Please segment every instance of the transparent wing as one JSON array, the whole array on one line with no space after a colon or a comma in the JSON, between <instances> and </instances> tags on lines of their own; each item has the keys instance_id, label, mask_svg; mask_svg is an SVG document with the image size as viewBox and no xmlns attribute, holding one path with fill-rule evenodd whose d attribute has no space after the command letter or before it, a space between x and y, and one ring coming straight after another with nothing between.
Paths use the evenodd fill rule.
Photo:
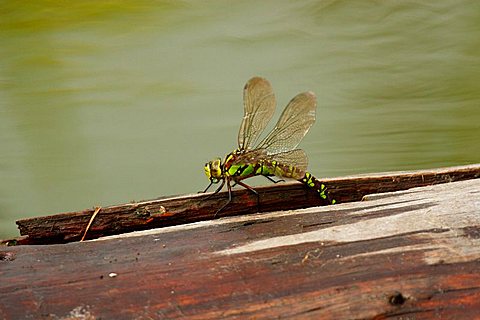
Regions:
<instances>
[{"instance_id":1,"label":"transparent wing","mask_svg":"<svg viewBox=\"0 0 480 320\"><path fill-rule=\"evenodd\" d=\"M316 107L316 95L312 92L305 92L297 95L291 100L283 112L274 128L266 138L258 145L257 149L265 149L267 154L271 155L274 154L284 153L296 148L315 121Z\"/></svg>"},{"instance_id":2,"label":"transparent wing","mask_svg":"<svg viewBox=\"0 0 480 320\"><path fill-rule=\"evenodd\" d=\"M255 164L259 161L261 160L268 159L268 156L265 149L253 149L240 154L237 154L237 156L233 162L232 160L232 164L241 164L241 165L245 164L249 165L250 164Z\"/></svg>"},{"instance_id":3,"label":"transparent wing","mask_svg":"<svg viewBox=\"0 0 480 320\"><path fill-rule=\"evenodd\" d=\"M258 77L254 77L247 82L244 88L244 116L239 130L238 139L238 145L241 150L249 150L256 142L259 136L265 128L274 113L276 102L271 84L266 79Z\"/></svg>"},{"instance_id":4,"label":"transparent wing","mask_svg":"<svg viewBox=\"0 0 480 320\"><path fill-rule=\"evenodd\" d=\"M307 156L303 150L299 149L268 155L265 149L255 149L239 155L232 164L243 164L241 165L255 164L262 160L276 161L281 164L294 167L299 169L303 171L306 171L308 164L308 160Z\"/></svg>"},{"instance_id":5,"label":"transparent wing","mask_svg":"<svg viewBox=\"0 0 480 320\"><path fill-rule=\"evenodd\" d=\"M291 166L306 172L308 165L308 159L306 153L301 149L296 149L289 151L270 155L267 157L271 160L274 160L281 164Z\"/></svg>"}]
</instances>

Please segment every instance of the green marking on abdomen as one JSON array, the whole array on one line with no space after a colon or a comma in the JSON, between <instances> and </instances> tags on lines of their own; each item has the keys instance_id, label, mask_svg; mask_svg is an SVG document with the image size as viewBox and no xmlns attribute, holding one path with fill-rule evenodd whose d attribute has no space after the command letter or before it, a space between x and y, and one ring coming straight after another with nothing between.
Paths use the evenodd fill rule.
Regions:
<instances>
[{"instance_id":1,"label":"green marking on abdomen","mask_svg":"<svg viewBox=\"0 0 480 320\"><path fill-rule=\"evenodd\" d=\"M304 176L300 179L297 179L301 182L305 184L309 187L316 190L321 198L325 200L329 200L329 199L326 186L312 175L310 173L306 172ZM335 204L335 200L331 200L331 204Z\"/></svg>"},{"instance_id":2,"label":"green marking on abdomen","mask_svg":"<svg viewBox=\"0 0 480 320\"><path fill-rule=\"evenodd\" d=\"M325 200L329 200L326 186L312 175L308 172L305 172L296 167L282 164L275 161L262 160L255 164L239 164L231 165L227 170L227 175L240 177L243 179L253 176L259 175L268 176L275 176L283 178L293 178L303 183L309 187L317 191L319 195L319 197ZM331 204L335 204L335 200L331 200Z\"/></svg>"}]
</instances>

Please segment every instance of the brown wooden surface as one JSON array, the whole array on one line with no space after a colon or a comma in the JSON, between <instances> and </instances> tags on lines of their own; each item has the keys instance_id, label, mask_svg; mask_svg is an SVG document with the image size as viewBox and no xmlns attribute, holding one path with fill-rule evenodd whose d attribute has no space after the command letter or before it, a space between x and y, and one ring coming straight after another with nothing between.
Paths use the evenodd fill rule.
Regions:
<instances>
[{"instance_id":1,"label":"brown wooden surface","mask_svg":"<svg viewBox=\"0 0 480 320\"><path fill-rule=\"evenodd\" d=\"M188 195L157 200L139 202L102 208L96 217L87 235L89 239L132 231L156 228L213 219L216 211L226 202L228 197L225 191L215 195L203 194ZM480 176L480 164L464 166L414 171L373 174L324 180L329 189L330 195L340 203L361 200L364 195L368 194L409 189L415 187L476 178ZM296 182L291 183L280 183L256 188L260 195L257 203L257 196L246 190L242 189L234 191L233 201L217 216L229 216L260 212L295 209L322 205L317 193ZM20 233L24 237L19 240L18 244L37 244L60 243L79 241L95 209L94 208L81 211L53 215L44 217L30 218L17 221Z\"/></svg>"},{"instance_id":2,"label":"brown wooden surface","mask_svg":"<svg viewBox=\"0 0 480 320\"><path fill-rule=\"evenodd\" d=\"M480 178L367 197L367 201L291 211L282 211L224 218L109 237L93 241L51 245L0 247L0 319L249 319L295 318L303 319L480 319Z\"/></svg>"}]
</instances>

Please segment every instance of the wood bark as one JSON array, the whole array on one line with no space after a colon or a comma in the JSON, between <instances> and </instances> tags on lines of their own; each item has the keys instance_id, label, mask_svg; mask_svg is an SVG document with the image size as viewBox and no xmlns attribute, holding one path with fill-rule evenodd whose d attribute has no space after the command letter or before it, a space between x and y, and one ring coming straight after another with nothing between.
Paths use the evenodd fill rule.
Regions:
<instances>
[{"instance_id":1,"label":"wood bark","mask_svg":"<svg viewBox=\"0 0 480 320\"><path fill-rule=\"evenodd\" d=\"M289 210L321 205L325 205L316 192L297 182L281 183L256 188L259 197L246 189L234 190L232 202L215 216L216 211L226 203L228 196L226 192L215 194L197 194L131 203L101 208L88 231L87 239L91 239L138 230L142 230L208 220L224 216L240 215L278 210ZM358 201L367 194L404 190L411 188L480 177L480 164L464 166L425 170L364 175L323 180L327 186L330 194L339 203ZM17 224L22 237L15 241L19 244L42 244L71 242L80 240L96 208L86 210L18 220Z\"/></svg>"},{"instance_id":2,"label":"wood bark","mask_svg":"<svg viewBox=\"0 0 480 320\"><path fill-rule=\"evenodd\" d=\"M117 235L91 241L52 245L0 247L0 318L11 319L268 319L276 318L313 319L479 319L480 312L480 178L370 196L364 201L321 207L238 216Z\"/></svg>"}]
</instances>

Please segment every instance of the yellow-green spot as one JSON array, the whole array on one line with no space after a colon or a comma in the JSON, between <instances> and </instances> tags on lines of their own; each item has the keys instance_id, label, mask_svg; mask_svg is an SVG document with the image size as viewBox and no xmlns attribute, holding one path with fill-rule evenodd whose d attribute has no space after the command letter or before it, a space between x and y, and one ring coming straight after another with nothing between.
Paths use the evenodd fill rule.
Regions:
<instances>
[{"instance_id":1,"label":"yellow-green spot","mask_svg":"<svg viewBox=\"0 0 480 320\"><path fill-rule=\"evenodd\" d=\"M233 174L234 176L238 169L242 166L238 165L232 165L228 170L228 174L232 176Z\"/></svg>"},{"instance_id":2,"label":"yellow-green spot","mask_svg":"<svg viewBox=\"0 0 480 320\"><path fill-rule=\"evenodd\" d=\"M250 175L254 170L254 166L252 165L248 165L244 171L243 170L242 175Z\"/></svg>"}]
</instances>

